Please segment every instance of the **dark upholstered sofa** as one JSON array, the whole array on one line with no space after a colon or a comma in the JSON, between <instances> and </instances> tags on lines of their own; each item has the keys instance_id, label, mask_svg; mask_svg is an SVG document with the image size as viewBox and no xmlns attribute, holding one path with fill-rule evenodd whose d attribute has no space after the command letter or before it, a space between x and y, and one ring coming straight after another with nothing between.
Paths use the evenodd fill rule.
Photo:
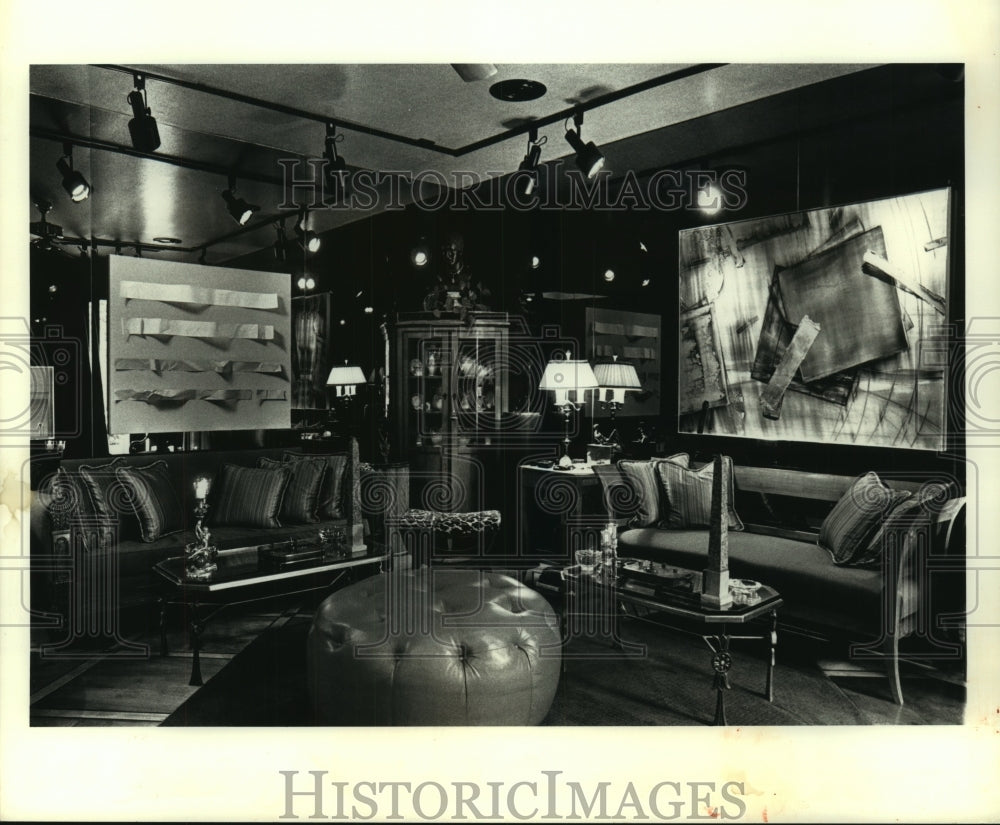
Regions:
<instances>
[{"instance_id":1,"label":"dark upholstered sofa","mask_svg":"<svg viewBox=\"0 0 1000 825\"><path fill-rule=\"evenodd\" d=\"M873 559L866 564L838 563L818 541L823 521L857 480L851 477L772 468L734 466L733 507L744 525L728 531L729 577L757 580L777 589L785 602L778 615L784 625L848 638L855 656L884 657L894 701L903 704L899 673L899 640L919 629L926 631L928 578L935 560L965 553L956 527L964 510L964 498L957 496L951 479L929 479L925 482L879 479L888 487L924 499L927 504L913 509L873 537ZM634 519L638 493L634 481L614 466L600 470L607 505L620 524L618 556L642 558L694 570L705 569L708 550L708 526L670 527L660 523L639 527L629 525Z\"/></svg>"},{"instance_id":2,"label":"dark upholstered sofa","mask_svg":"<svg viewBox=\"0 0 1000 825\"><path fill-rule=\"evenodd\" d=\"M94 615L153 601L158 583L151 567L162 559L183 554L185 545L194 540L194 479L202 475L216 480L209 495L207 522L214 546L223 549L301 539L314 539L322 527L340 527L355 554L364 550L360 505L358 443L351 439L340 453L325 454L341 467L339 519L328 518L333 511L318 514L315 523L283 523L269 527L217 523L220 472L225 465L257 469L262 458L278 464L295 455L317 459L298 448L279 448L232 451L203 451L63 461L58 471L42 481L31 505L32 607L37 611L78 619L78 623L96 622ZM149 541L144 536L126 492L117 480L108 486L109 518L80 517L91 504L81 499L89 492L80 482L80 469L98 467L107 475L122 467L142 468L162 461L165 465L170 487L177 493L183 518L182 529Z\"/></svg>"}]
</instances>

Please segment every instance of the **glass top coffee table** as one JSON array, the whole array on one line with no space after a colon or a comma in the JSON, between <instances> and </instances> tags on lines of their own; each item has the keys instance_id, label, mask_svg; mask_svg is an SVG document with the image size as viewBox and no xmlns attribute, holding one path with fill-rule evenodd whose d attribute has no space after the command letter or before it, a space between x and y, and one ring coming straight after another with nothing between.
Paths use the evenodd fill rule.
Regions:
<instances>
[{"instance_id":1,"label":"glass top coffee table","mask_svg":"<svg viewBox=\"0 0 1000 825\"><path fill-rule=\"evenodd\" d=\"M764 697L773 702L773 677L777 639L777 610L782 604L782 598L776 590L758 582L736 579L729 581L734 603L724 608L704 604L701 599L702 573L665 564L619 558L614 568L599 567L592 571L583 571L578 565L559 570L564 600L564 630L569 631L569 623L580 618L614 620L619 610L633 618L655 621L664 616L683 620L704 627L700 634L712 652L711 661L717 698L714 724L726 725L724 692L730 687L728 673L734 663L729 643L734 639L752 639L770 643ZM763 617L769 617L769 631L761 635L732 635L728 629L728 625L744 625ZM614 641L617 646L624 646L614 630Z\"/></svg>"},{"instance_id":2,"label":"glass top coffee table","mask_svg":"<svg viewBox=\"0 0 1000 825\"><path fill-rule=\"evenodd\" d=\"M154 571L163 580L166 591L160 599L160 635L161 655L167 655L166 612L169 605L182 606L187 610L190 643L193 655L190 685L203 684L200 663L200 636L208 622L225 608L275 597L295 595L333 587L343 578L381 566L388 557L385 553L354 556L342 545L321 545L317 542L298 541L263 544L219 551L215 561L217 569L207 578L192 578L187 575L185 556L168 557L154 565Z\"/></svg>"}]
</instances>

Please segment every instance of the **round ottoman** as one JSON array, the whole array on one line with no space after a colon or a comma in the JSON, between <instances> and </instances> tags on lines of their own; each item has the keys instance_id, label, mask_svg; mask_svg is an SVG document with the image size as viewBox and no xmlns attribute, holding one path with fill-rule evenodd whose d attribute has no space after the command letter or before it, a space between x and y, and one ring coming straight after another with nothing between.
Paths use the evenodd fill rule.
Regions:
<instances>
[{"instance_id":1,"label":"round ottoman","mask_svg":"<svg viewBox=\"0 0 1000 825\"><path fill-rule=\"evenodd\" d=\"M560 625L550 605L539 593L505 575L474 570L425 568L396 570L363 580L331 594L320 606L314 618L307 642L308 685L316 723L344 725L528 725L540 723L548 712L558 684L561 666Z\"/></svg>"}]
</instances>

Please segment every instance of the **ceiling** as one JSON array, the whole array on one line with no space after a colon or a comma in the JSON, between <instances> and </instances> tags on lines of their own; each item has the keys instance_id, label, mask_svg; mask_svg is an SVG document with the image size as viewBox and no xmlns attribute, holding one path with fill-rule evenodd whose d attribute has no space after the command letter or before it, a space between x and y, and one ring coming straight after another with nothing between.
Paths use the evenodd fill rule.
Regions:
<instances>
[{"instance_id":1,"label":"ceiling","mask_svg":"<svg viewBox=\"0 0 1000 825\"><path fill-rule=\"evenodd\" d=\"M181 248L156 253L159 257L193 261L205 247L208 263L223 262L273 244L275 219L294 212L278 208L284 199L279 159L319 158L323 152L326 119L334 121L343 137L337 148L351 168L404 172L439 171L453 188L514 171L526 151L526 123L541 120L542 161L565 158L573 152L563 137L565 116L578 106L586 109L582 137L603 147L610 170L620 174L630 167L630 156L614 154L615 144L646 134L655 142L662 128L871 67L858 64L560 64L500 65L490 79L466 83L449 64L177 65L107 66L37 65L30 73L31 199L53 204L47 220L62 227L64 236L153 245L156 237L180 238ZM158 124L162 144L152 157L133 151L128 131L133 70L147 73L148 104ZM73 164L93 185L92 197L78 204L68 200L55 167L66 140L74 141ZM525 77L545 84L547 94L530 102L501 102L488 93L493 82ZM262 207L245 229L229 217L220 194L235 171L240 196ZM311 228L321 232L370 215L371 211L314 210L309 217ZM661 139L652 156L662 165L672 162L669 145ZM207 92L209 87L240 99Z\"/></svg>"}]
</instances>

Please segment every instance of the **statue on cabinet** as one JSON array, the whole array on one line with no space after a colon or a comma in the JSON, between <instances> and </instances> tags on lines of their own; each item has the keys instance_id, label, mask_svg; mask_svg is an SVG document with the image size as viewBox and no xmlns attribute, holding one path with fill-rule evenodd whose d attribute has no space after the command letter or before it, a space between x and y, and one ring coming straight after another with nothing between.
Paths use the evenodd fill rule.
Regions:
<instances>
[{"instance_id":1,"label":"statue on cabinet","mask_svg":"<svg viewBox=\"0 0 1000 825\"><path fill-rule=\"evenodd\" d=\"M441 266L438 270L435 283L423 302L423 309L432 313L439 318L442 312L456 312L463 321L470 321L469 313L473 311L482 311L490 309L485 302L492 293L479 281L473 281L464 257L464 240L460 234L452 232L445 239L441 247Z\"/></svg>"}]
</instances>

